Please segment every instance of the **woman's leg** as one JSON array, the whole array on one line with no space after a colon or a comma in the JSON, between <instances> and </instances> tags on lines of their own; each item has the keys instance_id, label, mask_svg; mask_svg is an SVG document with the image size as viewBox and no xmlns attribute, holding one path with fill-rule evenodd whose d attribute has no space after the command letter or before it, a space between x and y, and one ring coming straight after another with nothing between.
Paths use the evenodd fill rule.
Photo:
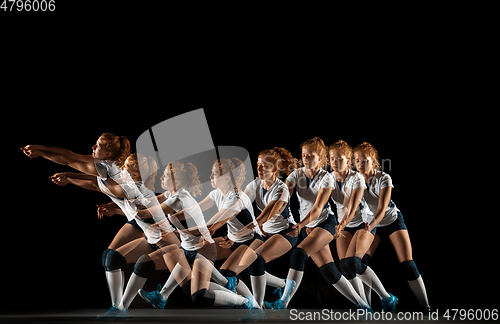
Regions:
<instances>
[{"instance_id":1,"label":"woman's leg","mask_svg":"<svg viewBox=\"0 0 500 324\"><path fill-rule=\"evenodd\" d=\"M144 237L144 233L129 223L125 223L121 228L116 234L114 238L108 247L108 249L113 250L115 250L123 245L136 239Z\"/></svg>"},{"instance_id":2,"label":"woman's leg","mask_svg":"<svg viewBox=\"0 0 500 324\"><path fill-rule=\"evenodd\" d=\"M390 240L396 252L402 270L406 278L411 289L417 298L422 307L430 307L427 296L425 285L421 276L412 258L412 248L410 238L407 230L404 229L393 232L389 237Z\"/></svg>"},{"instance_id":3,"label":"woman's leg","mask_svg":"<svg viewBox=\"0 0 500 324\"><path fill-rule=\"evenodd\" d=\"M110 250L107 254L105 264L106 276L112 299L113 306L104 314L98 317L97 319L122 318L127 318L126 310L135 296L135 294L131 297L132 286L137 283L136 279L140 281L142 279L133 278L134 274L133 273L127 285L125 292L123 292L123 284L121 271L121 267L125 264L130 263L135 263L141 255L152 252L152 249L145 238L140 238L123 245L116 250Z\"/></svg>"},{"instance_id":4,"label":"woman's leg","mask_svg":"<svg viewBox=\"0 0 500 324\"><path fill-rule=\"evenodd\" d=\"M372 265L371 264L371 259L379 245L381 238L379 234L375 234L374 240L373 241L370 247L363 257L362 262L368 266ZM363 283L363 285L367 302L371 305L371 287Z\"/></svg>"},{"instance_id":5,"label":"woman's leg","mask_svg":"<svg viewBox=\"0 0 500 324\"><path fill-rule=\"evenodd\" d=\"M279 234L275 234L270 238L256 250L257 256L256 260L249 266L253 295L259 307L263 304L265 292L265 288L267 283L265 270L264 268L265 264L274 260L288 252L292 247L289 241Z\"/></svg>"},{"instance_id":6,"label":"woman's leg","mask_svg":"<svg viewBox=\"0 0 500 324\"><path fill-rule=\"evenodd\" d=\"M277 304L271 307L286 308L289 302L293 297L301 282L306 261L308 257L314 254L330 243L334 236L329 231L318 227L313 229L311 233L293 250L290 261L290 268L287 277L285 288L282 296L280 300L279 299Z\"/></svg>"},{"instance_id":7,"label":"woman's leg","mask_svg":"<svg viewBox=\"0 0 500 324\"><path fill-rule=\"evenodd\" d=\"M356 251L356 240L353 240L353 234L347 231L343 231L341 232L346 236L337 238L337 252L340 259L339 263L339 267L341 271L345 278L349 281L356 292L362 299L366 304L369 304L365 295L365 291L361 279L357 277L356 273L355 268L350 266L350 262L351 258L355 255Z\"/></svg>"},{"instance_id":8,"label":"woman's leg","mask_svg":"<svg viewBox=\"0 0 500 324\"><path fill-rule=\"evenodd\" d=\"M112 241L106 250L102 253L102 259L103 267L106 269L106 260L109 252L113 251L127 243L139 238L144 237L143 232L139 230L132 225L126 222L122 227L117 233ZM123 271L118 268L112 270L105 270L106 278L110 290L110 294L112 301L112 306L116 307L122 298L123 291L123 287L125 283Z\"/></svg>"},{"instance_id":9,"label":"woman's leg","mask_svg":"<svg viewBox=\"0 0 500 324\"><path fill-rule=\"evenodd\" d=\"M118 248L118 252L123 255L127 263L133 263L135 261L134 271L131 275L128 281L121 301L118 307L120 309L128 309L131 303L137 294L138 290L142 288L147 279L147 276L151 273L155 271L155 264L151 258L147 255L153 252L153 248L148 243L146 239L142 238L129 243L122 247ZM128 245L137 241L139 241L135 245L134 249L130 250Z\"/></svg>"},{"instance_id":10,"label":"woman's leg","mask_svg":"<svg viewBox=\"0 0 500 324\"><path fill-rule=\"evenodd\" d=\"M311 254L311 258L319 268L319 270L323 277L348 299L353 303L358 306L362 306L365 308L370 308L355 290L349 281L339 272L334 263L334 262L329 245L327 244L324 248L312 255Z\"/></svg>"},{"instance_id":11,"label":"woman's leg","mask_svg":"<svg viewBox=\"0 0 500 324\"><path fill-rule=\"evenodd\" d=\"M191 275L191 294L192 300L195 305L204 307L213 306L238 306L247 303L248 299L238 295L215 283L210 283L213 265L212 261L208 260L199 253L193 264L193 269Z\"/></svg>"},{"instance_id":12,"label":"woman's leg","mask_svg":"<svg viewBox=\"0 0 500 324\"><path fill-rule=\"evenodd\" d=\"M347 265L350 269L354 269L357 274L362 281L373 289L379 295L380 299L385 299L390 297L377 276L373 270L361 261L361 259L369 248L375 236L363 229L358 231L353 235L353 240L355 243L354 250L350 249L348 252L348 256L346 259Z\"/></svg>"}]
</instances>

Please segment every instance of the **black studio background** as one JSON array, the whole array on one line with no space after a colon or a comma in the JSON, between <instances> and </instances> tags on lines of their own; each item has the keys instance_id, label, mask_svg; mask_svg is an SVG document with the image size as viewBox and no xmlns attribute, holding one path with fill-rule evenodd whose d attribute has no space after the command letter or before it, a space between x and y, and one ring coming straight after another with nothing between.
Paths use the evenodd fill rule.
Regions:
<instances>
[{"instance_id":1,"label":"black studio background","mask_svg":"<svg viewBox=\"0 0 500 324\"><path fill-rule=\"evenodd\" d=\"M8 225L2 239L5 263L1 271L10 296L5 309L20 310L26 306L18 300L34 295L33 309L103 308L109 305L109 296L101 263L101 254L124 222L117 216L103 220L97 219L95 204L109 201L103 194L87 191L73 186L57 187L48 178L51 174L69 169L41 158L31 161L18 148L27 144L41 144L67 148L79 153L91 153L91 146L103 131L128 136L134 148L137 137L149 127L183 112L203 107L206 115L215 145L233 145L247 148L254 162L258 151L280 145L299 157L301 141L317 135L328 144L342 138L352 145L368 141L378 148L385 170L391 174L394 184L393 199L404 215L413 245L414 258L425 281L431 305L436 308L493 308L493 301L467 298L482 293L484 286L463 283L464 255L472 246L458 234L463 230L463 214L450 209L451 201L436 189L436 166L439 154L436 142L445 140L441 133L450 134L451 128L438 118L431 120L408 109L388 105L387 112L378 116L374 111L364 115L355 106L306 100L299 102L283 101L245 104L217 99L187 103L159 102L149 115L143 112L151 107L148 102L136 107L126 98L112 98L114 110L106 108L106 98L101 97L99 106L85 102L60 110L77 92L43 101L37 101L37 105L56 107L27 113L25 102L20 102L18 120L23 120L21 129L9 140L9 155L15 169L7 175L19 194L9 204ZM309 259L303 284L289 307L305 307L334 308L351 306L320 275L314 264ZM388 242L383 242L374 256L373 267L388 291L398 296L401 308L418 308L418 303L398 270L396 256ZM269 264L268 271L282 277L287 275L289 254ZM185 308L187 300L177 291L173 304ZM166 278L168 272L156 276L148 287L152 289ZM74 114L75 108L87 113ZM21 239L13 242L12 235Z\"/></svg>"},{"instance_id":2,"label":"black studio background","mask_svg":"<svg viewBox=\"0 0 500 324\"><path fill-rule=\"evenodd\" d=\"M254 161L261 149L283 146L299 158L301 142L317 135L328 145L341 138L353 146L367 140L377 148L394 183L393 199L403 214L412 240L414 259L425 282L431 306L435 308L497 308L497 299L482 295L487 290L498 291L498 283L489 281L488 263L495 261L497 244L491 242L494 225L491 213L482 213L478 208L480 180L487 177L479 169L484 166L478 144L494 137L484 131L489 118L481 109L499 107L490 102L494 87L481 73L491 74L492 66L482 57L477 59L445 49L452 44L450 32L443 37L428 38L418 47L413 29L400 37L391 34L385 41L368 30L353 38L360 48L343 44L331 50L330 36L312 40L310 33L299 43L296 32L288 44L277 36L263 47L249 46L245 39L224 37L219 43L203 28L185 38L194 48L171 42L187 24L178 25L173 32L148 40L150 30L141 31L133 24L113 25L90 29L90 19L65 15L60 10L56 24L39 15L40 27L22 31L20 21L12 20L4 42L2 91L4 154L3 184L9 196L5 197L1 239L2 255L0 278L5 297L0 310L4 312L44 309L106 308L110 303L100 256L124 221L118 217L98 220L95 204L109 202L106 196L69 185L62 188L51 183L48 176L70 169L43 159L30 160L18 149L28 144L39 144L67 148L75 152L91 154L91 147L104 131L127 136L134 147L137 137L153 125L190 110L204 108L215 145L232 145L246 148ZM308 260L303 283L289 307L349 308L353 306L322 278L313 263ZM398 269L396 256L389 243L383 242L374 256L373 267L388 291L400 298L400 307L418 309L418 303ZM269 272L285 278L290 253L267 266ZM169 304L187 307L178 290ZM166 272L147 284L150 289L166 279ZM226 52L220 44L230 45Z\"/></svg>"}]
</instances>

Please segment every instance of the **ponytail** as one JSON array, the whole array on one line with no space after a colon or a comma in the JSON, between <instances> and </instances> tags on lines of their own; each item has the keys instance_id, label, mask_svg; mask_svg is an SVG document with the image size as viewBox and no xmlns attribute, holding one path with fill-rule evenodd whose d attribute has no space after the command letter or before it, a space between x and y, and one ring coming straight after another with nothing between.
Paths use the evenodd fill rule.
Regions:
<instances>
[{"instance_id":1,"label":"ponytail","mask_svg":"<svg viewBox=\"0 0 500 324\"><path fill-rule=\"evenodd\" d=\"M122 166L125 162L126 158L130 155L131 150L131 146L129 141L126 136L120 136L119 140L120 144L120 148L116 159L119 166Z\"/></svg>"}]
</instances>

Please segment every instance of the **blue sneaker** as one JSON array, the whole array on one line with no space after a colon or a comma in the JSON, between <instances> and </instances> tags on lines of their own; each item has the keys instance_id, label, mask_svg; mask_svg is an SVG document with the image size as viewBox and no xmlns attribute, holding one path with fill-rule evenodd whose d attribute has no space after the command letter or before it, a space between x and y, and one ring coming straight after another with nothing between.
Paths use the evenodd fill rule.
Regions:
<instances>
[{"instance_id":1,"label":"blue sneaker","mask_svg":"<svg viewBox=\"0 0 500 324\"><path fill-rule=\"evenodd\" d=\"M242 309L255 309L257 308L253 306L252 298L250 296L244 295L246 296L242 296L248 300L243 304L237 307L237 308Z\"/></svg>"},{"instance_id":2,"label":"blue sneaker","mask_svg":"<svg viewBox=\"0 0 500 324\"><path fill-rule=\"evenodd\" d=\"M110 320L112 321L116 319L126 319L128 318L127 313L125 309L121 310L115 307L110 307L104 314L97 317L96 320Z\"/></svg>"},{"instance_id":3,"label":"blue sneaker","mask_svg":"<svg viewBox=\"0 0 500 324\"><path fill-rule=\"evenodd\" d=\"M236 290L237 282L238 284L236 277L227 277L228 283L225 285L223 286L226 288L229 290L230 290L235 293L237 293Z\"/></svg>"},{"instance_id":4,"label":"blue sneaker","mask_svg":"<svg viewBox=\"0 0 500 324\"><path fill-rule=\"evenodd\" d=\"M165 306L167 302L168 301L163 299L160 293L161 287L159 284L156 291L148 292L142 289L138 290L139 295L146 301L156 308L160 309L164 309Z\"/></svg>"},{"instance_id":5,"label":"blue sneaker","mask_svg":"<svg viewBox=\"0 0 500 324\"><path fill-rule=\"evenodd\" d=\"M389 293L390 297L383 299L381 299L382 308L384 311L394 313L398 302L398 298L393 295Z\"/></svg>"},{"instance_id":6,"label":"blue sneaker","mask_svg":"<svg viewBox=\"0 0 500 324\"><path fill-rule=\"evenodd\" d=\"M274 292L278 292L279 297L276 301L272 303L266 302L264 300L264 304L266 309L286 309L286 305L287 304L283 303L282 298L285 293L286 284L285 283L285 287L281 288L279 288ZM290 283L290 287L284 299L284 300L289 301L290 297L290 294L295 284L295 281L293 280L286 279L286 283L291 282Z\"/></svg>"},{"instance_id":7,"label":"blue sneaker","mask_svg":"<svg viewBox=\"0 0 500 324\"><path fill-rule=\"evenodd\" d=\"M281 299L281 296L282 298L284 292L285 286L281 288L276 288L276 291L275 289L274 294L278 293L278 298Z\"/></svg>"},{"instance_id":8,"label":"blue sneaker","mask_svg":"<svg viewBox=\"0 0 500 324\"><path fill-rule=\"evenodd\" d=\"M264 307L267 309L285 309L285 305L283 303L281 299L277 299L276 301L271 303L269 302L264 301Z\"/></svg>"}]
</instances>

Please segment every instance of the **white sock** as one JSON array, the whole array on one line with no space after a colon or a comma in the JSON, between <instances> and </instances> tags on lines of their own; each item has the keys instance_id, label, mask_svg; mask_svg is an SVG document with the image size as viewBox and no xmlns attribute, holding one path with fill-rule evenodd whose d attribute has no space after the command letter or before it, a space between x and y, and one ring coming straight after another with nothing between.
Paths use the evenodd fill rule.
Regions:
<instances>
[{"instance_id":1,"label":"white sock","mask_svg":"<svg viewBox=\"0 0 500 324\"><path fill-rule=\"evenodd\" d=\"M165 284L160 291L160 294L164 300L167 300L170 295L173 291L178 285L181 282L190 274L191 269L188 269L184 267L179 263L177 263L175 267L172 270L170 275Z\"/></svg>"},{"instance_id":2,"label":"white sock","mask_svg":"<svg viewBox=\"0 0 500 324\"><path fill-rule=\"evenodd\" d=\"M266 281L267 277L265 273L264 275L258 276L250 276L253 294L254 297L258 305L261 306L263 303L265 294L266 286Z\"/></svg>"},{"instance_id":3,"label":"white sock","mask_svg":"<svg viewBox=\"0 0 500 324\"><path fill-rule=\"evenodd\" d=\"M291 299L292 299L300 284L303 276L303 271L300 271L290 268L288 273L284 291L281 299L286 308Z\"/></svg>"},{"instance_id":4,"label":"white sock","mask_svg":"<svg viewBox=\"0 0 500 324\"><path fill-rule=\"evenodd\" d=\"M379 296L380 299L384 299L390 297L390 296L386 291L379 279L372 269L368 266L363 274L358 274L359 278L366 284L370 286Z\"/></svg>"},{"instance_id":5,"label":"white sock","mask_svg":"<svg viewBox=\"0 0 500 324\"><path fill-rule=\"evenodd\" d=\"M365 294L366 300L369 305L371 305L371 289L372 291L371 287L363 283L363 286Z\"/></svg>"},{"instance_id":6,"label":"white sock","mask_svg":"<svg viewBox=\"0 0 500 324\"><path fill-rule=\"evenodd\" d=\"M422 308L423 307L429 307L429 304L426 291L425 285L421 276L420 276L416 279L411 281L407 281L411 289L417 298Z\"/></svg>"},{"instance_id":7,"label":"white sock","mask_svg":"<svg viewBox=\"0 0 500 324\"><path fill-rule=\"evenodd\" d=\"M239 306L243 304L249 300L215 283L210 282L209 287L206 293L212 298L214 298L214 302L213 306L224 306L228 307Z\"/></svg>"},{"instance_id":8,"label":"white sock","mask_svg":"<svg viewBox=\"0 0 500 324\"><path fill-rule=\"evenodd\" d=\"M243 296L251 301L253 305L253 307L257 308L261 308L261 305L258 304L254 297L252 293L247 286L242 280L239 280L237 285L236 286L236 292L241 296Z\"/></svg>"},{"instance_id":9,"label":"white sock","mask_svg":"<svg viewBox=\"0 0 500 324\"><path fill-rule=\"evenodd\" d=\"M348 280L354 289L366 304L369 304L366 298L365 294L364 285L362 281L357 276L352 279Z\"/></svg>"},{"instance_id":10,"label":"white sock","mask_svg":"<svg viewBox=\"0 0 500 324\"><path fill-rule=\"evenodd\" d=\"M120 309L128 309L131 303L137 294L139 289L141 289L144 285L147 279L136 275L135 273L132 273L127 284L124 294L119 306L117 307Z\"/></svg>"},{"instance_id":11,"label":"white sock","mask_svg":"<svg viewBox=\"0 0 500 324\"><path fill-rule=\"evenodd\" d=\"M227 278L222 275L216 267L213 267L211 278L220 285L225 286L228 282Z\"/></svg>"},{"instance_id":12,"label":"white sock","mask_svg":"<svg viewBox=\"0 0 500 324\"><path fill-rule=\"evenodd\" d=\"M105 271L106 278L108 285L110 293L112 305L113 307L117 307L122 300L124 283L122 271L121 269L115 269L117 270Z\"/></svg>"},{"instance_id":13,"label":"white sock","mask_svg":"<svg viewBox=\"0 0 500 324\"><path fill-rule=\"evenodd\" d=\"M178 283L174 277L173 275L170 275L167 280L166 282L160 291L160 293L161 297L165 300L167 300L170 295L178 285Z\"/></svg>"},{"instance_id":14,"label":"white sock","mask_svg":"<svg viewBox=\"0 0 500 324\"><path fill-rule=\"evenodd\" d=\"M277 288L282 288L284 287L286 282L285 279L282 279L275 276L266 272L265 271L266 279L266 285L268 285Z\"/></svg>"},{"instance_id":15,"label":"white sock","mask_svg":"<svg viewBox=\"0 0 500 324\"><path fill-rule=\"evenodd\" d=\"M368 306L364 300L363 302L363 300L355 290L349 281L343 276L341 276L341 277L337 283L333 284L334 287L348 299L353 303L356 305L360 304L366 307Z\"/></svg>"}]
</instances>

